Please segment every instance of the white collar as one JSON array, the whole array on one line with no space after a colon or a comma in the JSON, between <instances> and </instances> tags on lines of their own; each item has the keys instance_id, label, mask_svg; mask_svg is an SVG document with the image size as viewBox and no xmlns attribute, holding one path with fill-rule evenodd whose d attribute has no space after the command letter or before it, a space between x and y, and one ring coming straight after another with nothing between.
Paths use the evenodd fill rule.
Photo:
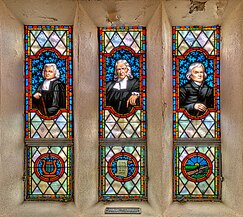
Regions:
<instances>
[{"instance_id":1,"label":"white collar","mask_svg":"<svg viewBox=\"0 0 243 217\"><path fill-rule=\"evenodd\" d=\"M118 80L113 87L115 89L119 89L117 90L123 89L127 89L127 83L128 79L126 76L125 78L121 80L119 78Z\"/></svg>"},{"instance_id":2,"label":"white collar","mask_svg":"<svg viewBox=\"0 0 243 217\"><path fill-rule=\"evenodd\" d=\"M203 85L202 84L202 83L194 81L195 84L199 86Z\"/></svg>"},{"instance_id":3,"label":"white collar","mask_svg":"<svg viewBox=\"0 0 243 217\"><path fill-rule=\"evenodd\" d=\"M42 86L42 90L49 90L51 81L53 81L57 79L58 78L54 78L49 80L47 79L45 79Z\"/></svg>"}]
</instances>

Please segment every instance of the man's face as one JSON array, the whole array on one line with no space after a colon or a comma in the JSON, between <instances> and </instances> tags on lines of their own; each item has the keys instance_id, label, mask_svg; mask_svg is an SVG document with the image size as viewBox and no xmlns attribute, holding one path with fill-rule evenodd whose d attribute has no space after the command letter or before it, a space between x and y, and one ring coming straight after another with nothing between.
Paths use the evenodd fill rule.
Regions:
<instances>
[{"instance_id":1,"label":"man's face","mask_svg":"<svg viewBox=\"0 0 243 217\"><path fill-rule=\"evenodd\" d=\"M196 67L192 69L192 74L191 72L190 78L195 82L197 82L202 83L204 80L204 69L201 67Z\"/></svg>"},{"instance_id":2,"label":"man's face","mask_svg":"<svg viewBox=\"0 0 243 217\"><path fill-rule=\"evenodd\" d=\"M44 75L45 79L49 80L55 78L55 71L53 66L49 66L45 68Z\"/></svg>"},{"instance_id":3,"label":"man's face","mask_svg":"<svg viewBox=\"0 0 243 217\"><path fill-rule=\"evenodd\" d=\"M116 67L116 71L118 76L118 78L122 80L123 79L127 76L128 70L125 64L123 63L118 63Z\"/></svg>"}]
</instances>

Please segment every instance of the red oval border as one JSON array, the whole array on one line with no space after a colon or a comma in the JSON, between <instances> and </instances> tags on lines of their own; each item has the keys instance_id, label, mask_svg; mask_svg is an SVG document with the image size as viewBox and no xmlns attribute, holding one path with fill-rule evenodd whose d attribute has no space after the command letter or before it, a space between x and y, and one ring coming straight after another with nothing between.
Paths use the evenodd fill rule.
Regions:
<instances>
[{"instance_id":1,"label":"red oval border","mask_svg":"<svg viewBox=\"0 0 243 217\"><path fill-rule=\"evenodd\" d=\"M58 155L54 153L47 153L40 155L37 159L34 164L34 171L37 177L41 180L47 182L52 182L56 181L64 174L65 170L65 164L62 158ZM60 174L55 176L56 177L51 178L47 178L42 176L38 171L38 165L41 160L46 157L48 156L51 156L59 160L59 161L62 166L60 172Z\"/></svg>"},{"instance_id":2,"label":"red oval border","mask_svg":"<svg viewBox=\"0 0 243 217\"><path fill-rule=\"evenodd\" d=\"M189 180L189 181L196 182L200 182L204 181L209 178L209 177L212 173L212 163L208 156L205 155L205 154L198 152L193 152L195 153L188 154L183 160L181 164L181 170L185 178ZM190 160L191 157L196 157L194 156L199 156L205 159L208 164L209 168L209 169L206 175L205 176L205 177L198 179L192 178L189 176L188 176L186 171L185 170L185 166L188 160Z\"/></svg>"},{"instance_id":3,"label":"red oval border","mask_svg":"<svg viewBox=\"0 0 243 217\"><path fill-rule=\"evenodd\" d=\"M131 154L126 152L121 152L116 154L111 157L108 163L108 172L111 177L115 180L121 182L126 182L131 180L137 175L138 171L138 162L136 158ZM126 156L128 157L133 161L135 169L132 175L128 177L124 178L120 178L116 176L115 175L112 171L111 169L112 167L112 162L115 161L116 158L120 156Z\"/></svg>"}]
</instances>

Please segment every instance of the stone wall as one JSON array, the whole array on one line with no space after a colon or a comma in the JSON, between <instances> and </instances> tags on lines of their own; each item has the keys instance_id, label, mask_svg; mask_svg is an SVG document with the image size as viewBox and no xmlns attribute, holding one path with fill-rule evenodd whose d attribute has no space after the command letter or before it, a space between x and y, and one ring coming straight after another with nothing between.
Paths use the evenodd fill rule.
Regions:
<instances>
[{"instance_id":1,"label":"stone wall","mask_svg":"<svg viewBox=\"0 0 243 217\"><path fill-rule=\"evenodd\" d=\"M210 217L238 217L243 216L243 184L242 158L243 148L242 144L243 120L243 74L242 70L243 30L243 0L232 1L220 0L197 1L204 2L204 7L198 9L192 9L196 1L183 0L179 1L146 0L142 1L135 0L119 1L71 1L67 0L55 1L31 1L30 5L25 5L29 1L0 0L0 53L0 106L0 131L1 135L0 144L1 148L0 157L0 182L1 186L0 197L0 216L13 217L48 217L52 216L89 217L112 216L103 214L106 206L125 206L140 207L142 211L141 217ZM24 168L24 57L24 24L34 24L40 24L74 24L74 84L75 154L75 199L74 203L50 202L24 202L24 184L22 180ZM181 204L172 202L172 111L171 26L176 25L221 25L221 96L223 175L224 177L222 203L203 202L197 203L189 202ZM147 61L148 131L148 202L98 202L98 56L98 47L97 26L108 26L111 20L120 25L143 25L147 27ZM67 12L61 15L61 10L65 6ZM47 6L55 9L49 11ZM54 18L48 20L44 17ZM37 10L37 15L32 13Z\"/></svg>"}]
</instances>

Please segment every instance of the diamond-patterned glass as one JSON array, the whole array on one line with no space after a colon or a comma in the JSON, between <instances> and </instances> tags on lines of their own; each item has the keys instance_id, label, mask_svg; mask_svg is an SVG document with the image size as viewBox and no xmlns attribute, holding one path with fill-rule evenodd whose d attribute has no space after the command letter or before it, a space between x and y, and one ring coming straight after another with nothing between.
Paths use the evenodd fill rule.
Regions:
<instances>
[{"instance_id":1,"label":"diamond-patterned glass","mask_svg":"<svg viewBox=\"0 0 243 217\"><path fill-rule=\"evenodd\" d=\"M217 201L221 200L221 177L220 130L220 60L220 26L205 27L201 26L174 26L173 30L173 76L172 80L173 86L173 120L174 154L174 175L173 179L174 183L173 195L173 199L177 201L195 200L197 201L210 200Z\"/></svg>"},{"instance_id":2,"label":"diamond-patterned glass","mask_svg":"<svg viewBox=\"0 0 243 217\"><path fill-rule=\"evenodd\" d=\"M64 135L65 138L68 138L67 121L68 123L67 116L68 118L68 113L63 113L57 118L52 119L54 120L47 120L44 118L42 118L37 114L33 112L33 113L30 114L34 117L31 120L31 125L30 136L31 138L36 134L35 138L46 138L47 134L51 136L51 138L58 138L60 133L61 134Z\"/></svg>"},{"instance_id":3,"label":"diamond-patterned glass","mask_svg":"<svg viewBox=\"0 0 243 217\"><path fill-rule=\"evenodd\" d=\"M137 53L140 52L141 48L141 43L143 39L140 31L137 31L136 28L129 28L129 33L127 27L123 28L125 29L120 29L118 28L119 31L115 32L115 31L111 29L109 33L108 30L109 32L108 28L104 34L104 41L105 51L106 53L110 53L113 48L120 46L126 46L131 47L136 49L133 50Z\"/></svg>"},{"instance_id":4,"label":"diamond-patterned glass","mask_svg":"<svg viewBox=\"0 0 243 217\"><path fill-rule=\"evenodd\" d=\"M213 27L208 27L214 30L207 30L207 28L199 27L192 28L188 27L181 27L183 28L178 27L177 30L176 36L178 41L178 48L177 46L178 51L177 55L184 55L188 48L193 47L199 47L204 49L211 55L215 55L216 53L214 44L215 40L215 34L217 34L214 29L217 29Z\"/></svg>"},{"instance_id":5,"label":"diamond-patterned glass","mask_svg":"<svg viewBox=\"0 0 243 217\"><path fill-rule=\"evenodd\" d=\"M141 129L142 128L141 123L143 119L143 116L141 116L141 112L140 111L136 111L136 113L131 116L127 118L122 118L114 116L110 111L106 110L105 113L105 138L118 138L122 137L125 138L129 138L133 137L134 138L138 138L140 137Z\"/></svg>"},{"instance_id":6,"label":"diamond-patterned glass","mask_svg":"<svg viewBox=\"0 0 243 217\"><path fill-rule=\"evenodd\" d=\"M174 194L173 196L175 200L183 201L196 199L205 200L220 200L221 194L221 186L220 175L221 171L220 164L220 153L219 146L213 146L208 145L204 146L175 146L174 153Z\"/></svg>"},{"instance_id":7,"label":"diamond-patterned glass","mask_svg":"<svg viewBox=\"0 0 243 217\"><path fill-rule=\"evenodd\" d=\"M220 121L219 100L216 100L220 93L219 84L219 28L217 25L212 27L173 27L173 101L174 113L173 117L174 127L174 138L220 138ZM197 64L200 64L204 71L202 78L203 83L195 83L195 78L191 76L192 71L190 67L192 67ZM205 107L202 111L198 109L196 104L199 104Z\"/></svg>"},{"instance_id":8,"label":"diamond-patterned glass","mask_svg":"<svg viewBox=\"0 0 243 217\"><path fill-rule=\"evenodd\" d=\"M100 70L100 89L101 93L100 104L100 138L127 138L131 137L145 138L145 117L146 115L145 110L146 106L145 95L145 61L144 63L145 55L144 34L145 30L139 27L138 29L133 28L121 27L121 29L117 28L111 29L100 28L100 43L102 44L100 52L101 63ZM118 112L110 106L107 106L107 100L105 101L107 90L106 84L112 81L114 74L115 63L121 59L126 59L131 68L134 78L140 81L139 90L139 103L128 113L122 114ZM131 46L135 46L135 51ZM138 123L140 123L138 127Z\"/></svg>"},{"instance_id":9,"label":"diamond-patterned glass","mask_svg":"<svg viewBox=\"0 0 243 217\"><path fill-rule=\"evenodd\" d=\"M209 113L206 117L198 120L189 118L183 113L182 112L178 112L176 115L177 118L176 119L178 123L179 129L178 134L179 138L191 138L196 137L205 138L207 134L207 137L215 138L216 137L215 132L215 126L218 122L217 121L217 117L215 112L213 112Z\"/></svg>"},{"instance_id":10,"label":"diamond-patterned glass","mask_svg":"<svg viewBox=\"0 0 243 217\"><path fill-rule=\"evenodd\" d=\"M70 26L25 26L26 60L26 134L26 138L57 138L61 135L65 138L72 138L72 128L68 126L72 126L72 60L71 56L72 50L72 35L71 37L72 30ZM50 99L48 103L46 98L43 97L44 101L42 102L36 102L35 93L40 92L39 89L44 81L42 70L43 71L45 63L50 64L55 64L60 74L59 80L58 86L63 88L63 91L58 95L62 100L63 101L62 105L57 105L53 98L50 106ZM55 107L61 107L55 112L49 113L47 112L57 108Z\"/></svg>"},{"instance_id":11,"label":"diamond-patterned glass","mask_svg":"<svg viewBox=\"0 0 243 217\"><path fill-rule=\"evenodd\" d=\"M137 200L146 199L146 175L145 165L141 166L140 161L145 162L146 156L145 148L146 146L146 55L145 27L110 27L106 28L99 28L100 74L100 94L99 117L100 166L100 184L99 200ZM139 156L139 162L133 160ZM135 175L130 174L131 169Z\"/></svg>"},{"instance_id":12,"label":"diamond-patterned glass","mask_svg":"<svg viewBox=\"0 0 243 217\"><path fill-rule=\"evenodd\" d=\"M44 200L73 201L73 145L72 88L72 26L40 26L34 25L32 26L25 26L25 120L25 177L25 200Z\"/></svg>"},{"instance_id":13,"label":"diamond-patterned glass","mask_svg":"<svg viewBox=\"0 0 243 217\"><path fill-rule=\"evenodd\" d=\"M100 172L101 185L100 186L101 196L100 198L101 200L125 198L129 200L134 199L143 199L146 197L145 164L145 146L100 146L100 163L101 167Z\"/></svg>"},{"instance_id":14,"label":"diamond-patterned glass","mask_svg":"<svg viewBox=\"0 0 243 217\"><path fill-rule=\"evenodd\" d=\"M33 146L29 146L27 150L27 154L29 157L27 161L28 180L26 196L27 199L32 200L38 199L41 200L72 200L72 188L73 164L71 160L72 158L72 148L70 147L51 146L45 147Z\"/></svg>"}]
</instances>

